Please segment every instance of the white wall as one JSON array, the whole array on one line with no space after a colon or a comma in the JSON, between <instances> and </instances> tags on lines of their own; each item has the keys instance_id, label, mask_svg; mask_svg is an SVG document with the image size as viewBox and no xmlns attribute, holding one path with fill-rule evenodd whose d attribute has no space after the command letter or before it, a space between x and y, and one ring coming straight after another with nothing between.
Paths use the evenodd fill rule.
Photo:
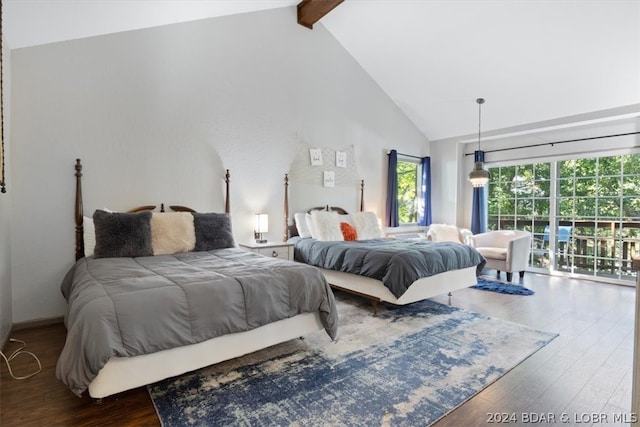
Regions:
<instances>
[{"instance_id":1,"label":"white wall","mask_svg":"<svg viewBox=\"0 0 640 427\"><path fill-rule=\"evenodd\" d=\"M444 143L440 144L431 144L430 148L431 152L432 194L432 223L445 223L449 224L454 223L468 228L467 219L463 217L464 212L459 207L458 201L464 193L464 189L459 187L462 185L460 180L451 178L457 177L463 164L462 160L463 156L462 149L464 148L461 144L453 143Z\"/></svg>"},{"instance_id":2,"label":"white wall","mask_svg":"<svg viewBox=\"0 0 640 427\"><path fill-rule=\"evenodd\" d=\"M5 167L5 179L8 185L7 193L0 193L0 347L6 342L11 328L12 316L11 268L11 253L10 249L11 233L11 197L12 193L10 175L11 170L10 159L11 152L9 143L11 135L10 129L11 117L11 88L9 83L11 80L11 60L10 53L5 47L4 38L3 40L3 86L2 90L4 111Z\"/></svg>"},{"instance_id":3,"label":"white wall","mask_svg":"<svg viewBox=\"0 0 640 427\"><path fill-rule=\"evenodd\" d=\"M201 211L221 211L224 168L231 169L233 227L238 241L251 239L253 212L265 211L271 214L269 240L281 240L283 176L289 169L299 143L307 143L339 149L353 143L360 175L366 182L366 207L382 215L385 186L386 149L395 148L402 152L424 154L428 142L321 24L311 31L296 24L295 7L291 7L13 50L13 94L12 183L13 203L12 258L13 322L61 316L66 308L58 286L74 259L74 158L82 158L85 213L90 215L96 208L126 209L143 204L184 204ZM309 208L296 200L292 182L292 210ZM356 206L357 191L347 188ZM345 189L336 187L336 195Z\"/></svg>"}]
</instances>

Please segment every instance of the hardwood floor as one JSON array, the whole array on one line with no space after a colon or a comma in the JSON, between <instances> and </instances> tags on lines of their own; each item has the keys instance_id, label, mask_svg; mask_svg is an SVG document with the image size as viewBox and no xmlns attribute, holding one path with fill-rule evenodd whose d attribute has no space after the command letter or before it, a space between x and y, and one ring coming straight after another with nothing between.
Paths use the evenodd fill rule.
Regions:
<instances>
[{"instance_id":1,"label":"hardwood floor","mask_svg":"<svg viewBox=\"0 0 640 427\"><path fill-rule=\"evenodd\" d=\"M512 296L470 289L455 292L453 297L441 296L433 300L548 331L558 332L560 336L463 405L438 422L434 426L477 426L499 424L523 425L528 421L538 420L537 424L588 425L622 425L630 418L635 288L526 273L524 284L537 292L532 296ZM67 332L61 324L13 332L12 337L26 341L27 349L39 357L43 366L42 372L28 380L13 380L2 361L0 381L0 426L158 426L159 422L145 387L104 399L103 404L96 404L88 397L78 398L55 378L55 365ZM15 375L24 375L34 368L34 362L28 357L19 356L12 363ZM3 352L10 353L16 344L9 343ZM567 422L559 417L564 413L568 417ZM548 422L551 414L555 417L555 422ZM491 419L489 414L504 414Z\"/></svg>"},{"instance_id":2,"label":"hardwood floor","mask_svg":"<svg viewBox=\"0 0 640 427\"><path fill-rule=\"evenodd\" d=\"M66 330L63 324L58 324L13 332L12 336L27 343L27 350L37 355L42 365L42 372L26 380L16 380L11 378L3 362L0 380L0 426L160 426L154 407L145 388L140 388L104 399L102 404L97 404L85 394L82 398L76 396L63 384L55 378L55 364L65 342ZM19 356L11 363L15 376L25 375L37 368L37 364L29 356ZM15 347L10 342L3 351L7 354Z\"/></svg>"},{"instance_id":3,"label":"hardwood floor","mask_svg":"<svg viewBox=\"0 0 640 427\"><path fill-rule=\"evenodd\" d=\"M455 294L451 301L453 305L536 328L559 333L557 338L435 425L440 426L477 426L490 424L490 414L504 414L516 421L509 424L522 425L529 414L529 420L551 414L556 420L547 424L578 425L625 425L617 418L630 419L633 349L635 288L619 285L611 285L526 273L523 283L537 293L531 297L514 297L487 292L481 293L469 289ZM448 298L438 297L437 302L446 303Z\"/></svg>"}]
</instances>

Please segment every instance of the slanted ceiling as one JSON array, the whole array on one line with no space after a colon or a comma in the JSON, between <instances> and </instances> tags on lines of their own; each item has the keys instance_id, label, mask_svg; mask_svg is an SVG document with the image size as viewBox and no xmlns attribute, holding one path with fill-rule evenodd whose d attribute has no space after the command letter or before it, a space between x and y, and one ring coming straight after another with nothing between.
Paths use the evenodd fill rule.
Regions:
<instances>
[{"instance_id":1,"label":"slanted ceiling","mask_svg":"<svg viewBox=\"0 0 640 427\"><path fill-rule=\"evenodd\" d=\"M485 98L482 129L488 138L512 134L525 135L532 141L553 140L556 130L565 133L569 130L587 134L640 130L640 1L592 1L382 0L352 0L344 2L313 25L325 27L370 75L430 141L472 141L477 131L477 97ZM194 1L174 0L150 1L4 0L4 37L10 49L198 19L277 8L292 8L291 25L297 25L295 9L300 0L208 0Z\"/></svg>"}]
</instances>

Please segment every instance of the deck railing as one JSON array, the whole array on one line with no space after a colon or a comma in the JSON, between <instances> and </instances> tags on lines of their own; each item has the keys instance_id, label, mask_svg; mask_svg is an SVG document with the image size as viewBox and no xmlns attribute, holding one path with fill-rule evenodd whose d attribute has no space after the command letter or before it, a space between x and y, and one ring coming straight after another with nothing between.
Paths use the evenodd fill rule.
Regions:
<instances>
[{"instance_id":1,"label":"deck railing","mask_svg":"<svg viewBox=\"0 0 640 427\"><path fill-rule=\"evenodd\" d=\"M498 223L489 221L489 229L519 229L531 231L533 235L532 244L531 266L541 268L549 268L553 266L555 270L629 280L633 280L636 274L633 269L633 257L640 254L640 221L559 221L556 226L571 230L569 234L556 234L554 257L550 257L550 250L549 221L521 221L503 220Z\"/></svg>"}]
</instances>

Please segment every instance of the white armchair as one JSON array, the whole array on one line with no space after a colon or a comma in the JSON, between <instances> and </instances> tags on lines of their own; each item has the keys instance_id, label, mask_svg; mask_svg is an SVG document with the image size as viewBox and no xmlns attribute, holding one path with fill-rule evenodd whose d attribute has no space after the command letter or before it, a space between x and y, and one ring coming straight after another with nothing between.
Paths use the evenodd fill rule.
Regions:
<instances>
[{"instance_id":1,"label":"white armchair","mask_svg":"<svg viewBox=\"0 0 640 427\"><path fill-rule=\"evenodd\" d=\"M431 224L428 229L426 236L427 240L439 242L449 241L461 243L469 245L473 245L473 239L472 241L473 234L470 230L458 227L454 225L442 224Z\"/></svg>"},{"instance_id":2,"label":"white armchair","mask_svg":"<svg viewBox=\"0 0 640 427\"><path fill-rule=\"evenodd\" d=\"M474 235L473 238L475 247L483 256L487 262L485 268L497 270L497 276L500 277L500 272L505 270L508 282L512 280L512 273L516 271L519 272L520 278L524 277L525 270L528 265L531 248L531 233L517 230L497 230Z\"/></svg>"}]
</instances>

